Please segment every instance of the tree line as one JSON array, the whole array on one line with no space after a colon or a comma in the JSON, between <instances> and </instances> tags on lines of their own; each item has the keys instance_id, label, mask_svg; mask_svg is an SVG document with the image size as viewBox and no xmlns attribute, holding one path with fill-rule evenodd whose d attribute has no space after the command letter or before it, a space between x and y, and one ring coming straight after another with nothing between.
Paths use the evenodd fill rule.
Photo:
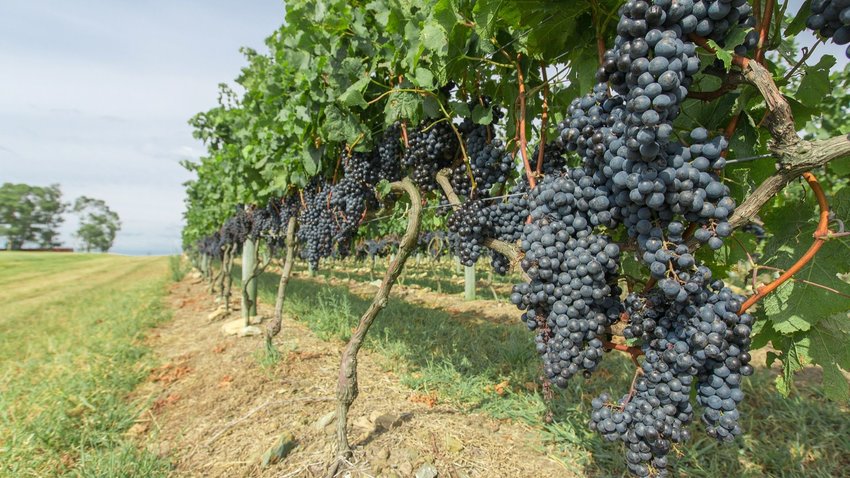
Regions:
<instances>
[{"instance_id":1,"label":"tree line","mask_svg":"<svg viewBox=\"0 0 850 478\"><path fill-rule=\"evenodd\" d=\"M121 226L119 215L102 200L85 196L78 197L71 203L63 202L60 184L41 186L18 183L4 183L0 189L0 237L5 238L5 250L21 250L28 244L33 244L46 250L62 246L59 229L64 222L66 213L76 214L79 220L79 225L73 236L80 244L80 249L86 252L98 251L106 252L110 249Z\"/></svg>"}]
</instances>

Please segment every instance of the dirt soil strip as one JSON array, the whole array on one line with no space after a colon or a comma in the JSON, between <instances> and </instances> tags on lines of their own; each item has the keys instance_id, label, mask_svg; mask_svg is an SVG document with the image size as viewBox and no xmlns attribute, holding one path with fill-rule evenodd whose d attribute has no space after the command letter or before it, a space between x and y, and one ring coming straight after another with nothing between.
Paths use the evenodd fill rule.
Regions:
<instances>
[{"instance_id":1,"label":"dirt soil strip","mask_svg":"<svg viewBox=\"0 0 850 478\"><path fill-rule=\"evenodd\" d=\"M149 342L165 365L159 367L136 393L136 398L149 398L152 404L132 430L154 450L170 456L176 465L175 476L236 477L323 477L325 464L331 455L336 374L343 343L321 341L301 324L286 318L282 334L275 342L284 355L275 370L265 370L258 364L263 348L263 339L226 337L220 335L221 322L208 322L207 315L216 307L204 286L187 280L173 286L168 300L174 309L174 319L151 332ZM417 394L400 384L398 377L380 369L377 357L364 350L359 361L360 395L351 410L351 433L356 454L344 477L408 477L430 464L441 477L479 477L580 476L549 458L534 429L508 421L499 421L483 415L466 413ZM263 453L280 442L283 436L294 439L298 445L281 462L261 468ZM269 316L272 309L266 303L259 312Z\"/></svg>"}]
</instances>

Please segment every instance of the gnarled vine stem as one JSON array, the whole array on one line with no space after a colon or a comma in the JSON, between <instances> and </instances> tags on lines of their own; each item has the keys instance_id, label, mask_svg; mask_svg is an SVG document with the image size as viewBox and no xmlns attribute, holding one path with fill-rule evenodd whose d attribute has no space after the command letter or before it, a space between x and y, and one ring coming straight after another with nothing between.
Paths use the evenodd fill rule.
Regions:
<instances>
[{"instance_id":1,"label":"gnarled vine stem","mask_svg":"<svg viewBox=\"0 0 850 478\"><path fill-rule=\"evenodd\" d=\"M417 188L408 177L398 182L391 183L390 188L394 191L406 193L410 199L411 207L406 230L399 244L398 253L389 266L369 308L365 311L342 354L337 387L337 411L336 456L328 469L327 477L334 477L339 467L352 453L347 435L347 418L350 407L358 395L357 366L357 356L369 329L381 310L386 307L392 287L401 273L408 258L417 245L421 218L421 197Z\"/></svg>"}]
</instances>

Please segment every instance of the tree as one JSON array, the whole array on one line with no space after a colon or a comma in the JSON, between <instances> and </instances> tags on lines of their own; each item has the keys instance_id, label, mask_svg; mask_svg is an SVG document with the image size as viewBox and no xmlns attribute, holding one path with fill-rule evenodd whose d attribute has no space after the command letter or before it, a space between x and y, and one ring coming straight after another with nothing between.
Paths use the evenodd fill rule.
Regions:
<instances>
[{"instance_id":1,"label":"tree","mask_svg":"<svg viewBox=\"0 0 850 478\"><path fill-rule=\"evenodd\" d=\"M68 205L62 202L60 186L56 184L46 187L42 187L25 184L4 183L0 190L0 236L6 237L6 248L13 250L21 249L25 242L36 242L42 247L48 248L58 246L58 227L64 220L62 216Z\"/></svg>"},{"instance_id":2,"label":"tree","mask_svg":"<svg viewBox=\"0 0 850 478\"><path fill-rule=\"evenodd\" d=\"M117 232L121 226L118 214L111 210L103 200L81 196L75 200L73 211L80 215L80 225L75 235L83 244L83 249L87 252L94 250L105 252L111 248Z\"/></svg>"}]
</instances>

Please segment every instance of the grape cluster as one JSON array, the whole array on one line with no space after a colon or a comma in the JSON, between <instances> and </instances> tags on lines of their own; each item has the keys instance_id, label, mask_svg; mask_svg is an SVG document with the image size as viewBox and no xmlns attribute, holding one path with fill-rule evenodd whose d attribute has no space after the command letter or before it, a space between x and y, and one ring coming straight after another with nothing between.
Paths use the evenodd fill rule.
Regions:
<instances>
[{"instance_id":1,"label":"grape cluster","mask_svg":"<svg viewBox=\"0 0 850 478\"><path fill-rule=\"evenodd\" d=\"M559 143L582 158L582 168L570 169L557 188L549 177L531 191L531 223L523 229L522 245L526 255L522 265L532 281L517 286L511 300L525 310L523 319L537 334L547 376L560 387L579 370L593 371L603 350L599 335L615 320L624 304L629 320L624 336L639 339L645 358L633 391L619 401L604 395L594 400L590 426L608 439L624 442L629 469L637 476L665 475L670 446L689 437L686 425L692 421L691 386L698 386L698 399L709 434L725 441L739 433L737 405L741 398L740 379L751 372L748 351L751 317L737 312L742 302L697 261L686 242L690 236L716 250L733 231L728 221L736 205L717 174L725 165L726 138L713 136L702 127L691 131L686 143L677 141L672 123L679 114L693 77L701 66L689 33L722 41L732 25L751 25L750 8L744 1L630 0L621 9L614 48L605 52L593 92L573 101L560 128ZM615 228L622 225L637 245L637 254L658 281L647 293L630 295L622 305L612 279L616 273L616 253L602 257L614 261L609 270L597 255L596 275L588 278L590 250L614 252L615 245L593 232L595 227ZM562 274L592 298L580 297L581 312L594 315L583 324L575 321L578 308L558 297ZM565 272L563 259L556 254L559 247L582 256ZM739 48L751 49L754 38L751 34ZM564 326L570 335L566 341L559 334Z\"/></svg>"},{"instance_id":2,"label":"grape cluster","mask_svg":"<svg viewBox=\"0 0 850 478\"><path fill-rule=\"evenodd\" d=\"M434 258L438 257L447 253L449 248L444 247L448 241L448 237L446 233L442 231L428 231L426 232L421 232L418 238L416 247L418 252L424 253Z\"/></svg>"},{"instance_id":3,"label":"grape cluster","mask_svg":"<svg viewBox=\"0 0 850 478\"><path fill-rule=\"evenodd\" d=\"M615 48L607 52L597 77L612 84L618 96L611 96L605 83L600 83L591 94L576 100L570 106L569 117L562 125L561 139L567 148L581 155L598 191L596 223L612 227L623 222L631 237L636 237L641 248L655 254L644 254L645 261L657 277L670 260L684 254L685 269L693 265L686 251L671 249L672 245L683 245L684 229L677 216L695 225L694 238L715 248L722 246L722 239L732 232L727 220L735 206L728 189L719 179L715 171L723 168L725 161L720 153L729 145L723 137L710 138L705 128L695 128L690 135L691 144L687 146L672 140L672 122L679 113L679 105L687 95L687 87L700 66L693 43L683 41L680 36L690 29L687 17L697 15L693 10L668 15L675 8L663 9L660 1L651 7L642 1L632 1L624 6ZM735 21L746 21L739 12ZM660 8L663 15L649 15ZM667 29L647 28L662 26L662 19ZM667 24L676 17L679 23Z\"/></svg>"},{"instance_id":4,"label":"grape cluster","mask_svg":"<svg viewBox=\"0 0 850 478\"><path fill-rule=\"evenodd\" d=\"M850 43L850 1L846 0L812 0L810 7L811 14L807 19L806 24L808 28L817 32L824 38L831 39L836 45L844 45ZM850 59L850 45L846 50L845 55Z\"/></svg>"},{"instance_id":5,"label":"grape cluster","mask_svg":"<svg viewBox=\"0 0 850 478\"><path fill-rule=\"evenodd\" d=\"M379 181L379 156L368 153L354 152L345 158L343 163L344 176L339 182L331 187L328 204L335 221L336 231L332 239L337 245L337 252L345 256L350 246L352 240L368 208L378 205L374 193L374 185Z\"/></svg>"},{"instance_id":6,"label":"grape cluster","mask_svg":"<svg viewBox=\"0 0 850 478\"><path fill-rule=\"evenodd\" d=\"M401 124L395 123L387 128L377 146L375 154L377 155L376 162L375 174L378 180L384 179L390 182L398 181L401 177L401 165L403 154L403 148L401 140Z\"/></svg>"},{"instance_id":7,"label":"grape cluster","mask_svg":"<svg viewBox=\"0 0 850 478\"><path fill-rule=\"evenodd\" d=\"M470 200L463 203L452 213L447 222L449 242L453 254L457 256L462 264L466 266L472 266L477 261L484 249L484 240L488 237L492 237L491 229L487 214L487 206L483 200Z\"/></svg>"},{"instance_id":8,"label":"grape cluster","mask_svg":"<svg viewBox=\"0 0 850 478\"><path fill-rule=\"evenodd\" d=\"M566 163L565 154L566 152L560 142L550 142L545 145L543 159L541 166L541 172L545 177L553 174L561 174L565 172ZM539 145L535 147L533 152L529 159L532 164L536 165L539 155ZM522 180L527 182L527 178L523 177Z\"/></svg>"},{"instance_id":9,"label":"grape cluster","mask_svg":"<svg viewBox=\"0 0 850 478\"><path fill-rule=\"evenodd\" d=\"M281 228L279 207L274 199L268 202L267 207L261 207L254 208L251 214L251 227L250 236L252 240L256 241L262 238L270 239L278 236Z\"/></svg>"},{"instance_id":10,"label":"grape cluster","mask_svg":"<svg viewBox=\"0 0 850 478\"><path fill-rule=\"evenodd\" d=\"M741 387L742 377L752 374L749 352L751 317L747 314L738 314L743 298L734 294L720 281L711 281L711 270L701 266L691 274L685 273L684 286L676 281L666 280L646 298L631 293L625 302L630 321L624 332L626 337L642 339L645 356L641 371L630 394L614 403L606 393L594 400L590 426L611 441L622 441L628 448L626 455L629 469L638 476L649 476L652 471L664 476L672 444L686 441L691 434L684 426L692 421L694 412L690 399L690 389L696 384L697 404L703 407L702 419L709 435L723 441L729 441L741 433L737 406L743 398Z\"/></svg>"},{"instance_id":11,"label":"grape cluster","mask_svg":"<svg viewBox=\"0 0 850 478\"><path fill-rule=\"evenodd\" d=\"M487 208L488 221L494 238L511 244L516 243L521 239L525 223L529 215L529 205L528 201L529 185L526 175L521 175L514 186L508 192L504 201L491 202ZM541 173L545 176L559 175L565 172L565 163L564 150L556 141L545 145ZM494 251L491 254L491 265L494 271L501 275L505 275L510 267L510 261L503 255ZM539 153L539 146L535 148L532 158L536 159Z\"/></svg>"},{"instance_id":12,"label":"grape cluster","mask_svg":"<svg viewBox=\"0 0 850 478\"><path fill-rule=\"evenodd\" d=\"M228 219L224 224L221 230L222 244L231 244L241 250L242 245L249 236L252 227L251 218L247 209L244 205L237 205L235 214Z\"/></svg>"},{"instance_id":13,"label":"grape cluster","mask_svg":"<svg viewBox=\"0 0 850 478\"><path fill-rule=\"evenodd\" d=\"M367 258L373 260L377 257L385 257L390 255L393 251L397 249L399 242L396 238L383 238L385 239L373 240L366 240L357 245L356 250L356 257L361 260Z\"/></svg>"},{"instance_id":14,"label":"grape cluster","mask_svg":"<svg viewBox=\"0 0 850 478\"><path fill-rule=\"evenodd\" d=\"M458 165L452 171L451 183L454 190L460 196L472 197L472 185L470 179L470 173L475 182L476 188L475 197L488 197L494 186L505 184L513 169L513 158L505 150L505 146L501 139L496 137L494 127L504 114L499 106L491 105L490 98L482 97L479 104L491 109L493 120L489 125L475 124L471 118L465 118L458 129L464 139L465 150L469 161L469 166L465 163ZM474 108L477 103L469 103L469 109Z\"/></svg>"},{"instance_id":15,"label":"grape cluster","mask_svg":"<svg viewBox=\"0 0 850 478\"><path fill-rule=\"evenodd\" d=\"M220 231L216 231L216 232L197 241L194 248L201 254L209 256L215 259L220 259L223 255L223 251L222 249L224 245L222 239Z\"/></svg>"},{"instance_id":16,"label":"grape cluster","mask_svg":"<svg viewBox=\"0 0 850 478\"><path fill-rule=\"evenodd\" d=\"M520 265L530 278L529 282L516 285L511 295L511 301L523 311L522 319L531 330L536 330L537 351L542 355L546 377L558 386L565 387L568 379L580 371L593 371L603 356L602 335L610 324L619 318L621 307L618 298L620 291L616 283L620 250L607 236L594 234L590 223L579 205L586 202L585 192L581 184L586 177L581 169L575 169L567 176L548 176L531 191L528 202L532 222L523 227L521 246L525 255Z\"/></svg>"},{"instance_id":17,"label":"grape cluster","mask_svg":"<svg viewBox=\"0 0 850 478\"><path fill-rule=\"evenodd\" d=\"M369 152L353 152L345 154L339 159L343 166L343 177L334 185L323 179L315 179L304 191L306 206L299 214L298 238L304 245L301 254L313 268L317 268L320 259L326 257L345 257L351 252L353 240L368 210L376 208L378 204L374 191L378 181L400 174L399 169L397 144L393 145L393 140L398 144L397 132L389 131L381 141L377 151Z\"/></svg>"},{"instance_id":18,"label":"grape cluster","mask_svg":"<svg viewBox=\"0 0 850 478\"><path fill-rule=\"evenodd\" d=\"M513 186L504 201L491 202L486 209L487 219L493 237L498 240L513 244L517 243L522 236L523 228L529 213L527 196L528 192L528 183L523 179ZM510 262L507 257L495 251L491 251L491 266L494 272L500 275L505 275L510 268Z\"/></svg>"},{"instance_id":19,"label":"grape cluster","mask_svg":"<svg viewBox=\"0 0 850 478\"><path fill-rule=\"evenodd\" d=\"M297 217L301 207L300 199L297 194L290 194L280 199L280 207L278 215L278 219L282 232L286 228L291 217Z\"/></svg>"},{"instance_id":20,"label":"grape cluster","mask_svg":"<svg viewBox=\"0 0 850 478\"><path fill-rule=\"evenodd\" d=\"M303 191L305 207L301 209L298 218L299 226L297 237L301 247L301 257L307 261L313 269L317 269L321 258L328 257L333 253L334 242L333 238L337 235L338 227L332 211L329 206L331 186L324 178L316 177Z\"/></svg>"},{"instance_id":21,"label":"grape cluster","mask_svg":"<svg viewBox=\"0 0 850 478\"><path fill-rule=\"evenodd\" d=\"M435 179L437 173L443 168L451 166L459 147L458 140L451 126L443 120L439 122L425 122L416 129L410 132L408 138L409 148L404 151L403 164L411 169L410 176L414 183L426 192L435 190L437 186Z\"/></svg>"}]
</instances>

